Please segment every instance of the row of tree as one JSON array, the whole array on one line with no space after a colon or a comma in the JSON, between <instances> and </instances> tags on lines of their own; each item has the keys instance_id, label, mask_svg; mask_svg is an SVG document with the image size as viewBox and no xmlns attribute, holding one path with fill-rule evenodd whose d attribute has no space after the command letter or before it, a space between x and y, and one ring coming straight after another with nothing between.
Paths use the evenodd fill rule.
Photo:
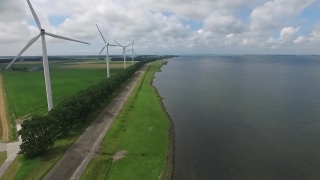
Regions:
<instances>
[{"instance_id":1,"label":"row of tree","mask_svg":"<svg viewBox=\"0 0 320 180\"><path fill-rule=\"evenodd\" d=\"M22 139L22 143L20 146L20 153L27 157L34 157L45 153L47 149L53 146L57 138L66 136L70 130L84 123L89 115L101 106L102 103L113 94L139 69L146 63L156 59L150 59L148 60L142 61L112 76L108 79L105 79L98 83L84 90L77 93L66 99L44 116L36 116L24 122L21 129L18 133Z\"/></svg>"}]
</instances>

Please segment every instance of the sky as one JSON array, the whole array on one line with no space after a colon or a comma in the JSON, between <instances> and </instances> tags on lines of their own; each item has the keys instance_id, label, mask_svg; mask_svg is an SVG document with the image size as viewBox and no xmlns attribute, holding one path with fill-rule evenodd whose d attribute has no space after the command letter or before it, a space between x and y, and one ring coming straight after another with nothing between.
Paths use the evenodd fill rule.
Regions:
<instances>
[{"instance_id":1,"label":"sky","mask_svg":"<svg viewBox=\"0 0 320 180\"><path fill-rule=\"evenodd\" d=\"M175 54L179 55L188 54L320 54L320 0L314 0L175 0L53 0L30 0L40 20L42 26L47 32L64 36L91 43L91 45L80 44L46 37L48 51L48 55L94 55L99 53L104 43L95 25L98 24L107 42L114 44L113 39L124 45L128 44L135 40L134 48L137 54ZM0 56L15 56L29 41L39 33L26 0L1 0L0 7ZM40 38L31 48L22 55L42 55ZM109 47L110 54L120 54L122 49L118 47Z\"/></svg>"}]
</instances>

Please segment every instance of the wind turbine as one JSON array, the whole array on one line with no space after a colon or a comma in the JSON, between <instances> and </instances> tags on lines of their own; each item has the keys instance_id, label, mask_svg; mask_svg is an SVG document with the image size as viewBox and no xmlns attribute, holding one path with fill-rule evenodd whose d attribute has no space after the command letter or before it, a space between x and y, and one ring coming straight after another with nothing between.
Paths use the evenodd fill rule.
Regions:
<instances>
[{"instance_id":1,"label":"wind turbine","mask_svg":"<svg viewBox=\"0 0 320 180\"><path fill-rule=\"evenodd\" d=\"M126 48L132 44L133 43L131 43L126 46L121 45L121 44L114 40L118 45L119 43L119 47L120 45L123 49L124 63L124 70L126 67L126 56L125 51L126 53Z\"/></svg>"},{"instance_id":2,"label":"wind turbine","mask_svg":"<svg viewBox=\"0 0 320 180\"><path fill-rule=\"evenodd\" d=\"M27 44L6 68L7 69L27 50L35 41L41 37L43 54L43 63L45 80L48 108L49 112L53 107L52 93L50 77L49 66L47 52L45 37L45 35L60 39L72 41L87 44L91 45L88 43L72 39L57 35L45 32L44 28L43 30L42 28L39 20L29 0L27 0L27 2L34 18L38 28L39 28L40 32L37 36L31 39Z\"/></svg>"},{"instance_id":3,"label":"wind turbine","mask_svg":"<svg viewBox=\"0 0 320 180\"><path fill-rule=\"evenodd\" d=\"M107 46L107 54L106 58L107 68L107 78L111 77L110 76L109 63L109 57L108 46L117 46L119 45L114 45L107 43L106 42L106 41L99 28L98 25L96 25L104 42L105 44L105 45L102 49L97 58L98 60L98 58Z\"/></svg>"},{"instance_id":4,"label":"wind turbine","mask_svg":"<svg viewBox=\"0 0 320 180\"><path fill-rule=\"evenodd\" d=\"M131 51L132 51L132 57L131 55L132 60L132 64L133 66L133 61L134 57L133 59L134 55L133 57L134 49L133 50L134 40L132 44L132 49L126 51L126 52Z\"/></svg>"}]
</instances>

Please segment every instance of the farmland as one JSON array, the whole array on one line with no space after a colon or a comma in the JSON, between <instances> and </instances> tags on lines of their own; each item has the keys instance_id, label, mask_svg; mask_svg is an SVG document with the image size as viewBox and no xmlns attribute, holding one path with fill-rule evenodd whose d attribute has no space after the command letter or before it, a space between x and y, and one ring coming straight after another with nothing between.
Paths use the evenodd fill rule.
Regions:
<instances>
[{"instance_id":1,"label":"farmland","mask_svg":"<svg viewBox=\"0 0 320 180\"><path fill-rule=\"evenodd\" d=\"M16 118L30 114L40 115L47 112L47 104L45 86L43 72L41 71L31 72L5 71L3 73L10 101L11 108ZM105 62L101 61L93 62L67 62L58 62L50 63L50 68L51 80L54 104L56 106L62 99L90 86L98 82L106 77L106 67ZM41 66L41 62L19 62L13 66L16 67L25 67L27 68ZM120 71L122 71L122 63L116 62L111 62L110 67L111 75ZM131 65L131 62L126 65ZM2 69L5 67L2 64Z\"/></svg>"}]
</instances>

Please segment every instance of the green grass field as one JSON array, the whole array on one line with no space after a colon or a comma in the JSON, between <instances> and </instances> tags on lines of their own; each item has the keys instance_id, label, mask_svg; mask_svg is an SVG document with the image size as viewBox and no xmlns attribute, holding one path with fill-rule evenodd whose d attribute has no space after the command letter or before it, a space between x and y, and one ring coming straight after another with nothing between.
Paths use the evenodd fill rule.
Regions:
<instances>
[{"instance_id":1,"label":"green grass field","mask_svg":"<svg viewBox=\"0 0 320 180\"><path fill-rule=\"evenodd\" d=\"M147 72L144 76L138 83L130 97L101 143L102 148L100 154L89 163L81 179L93 179L128 180L146 180L159 179L164 168L168 144L168 131L170 127L170 121L162 105L161 100L157 93L156 89L151 84L154 73L160 70L162 62L158 61L151 64ZM127 153L124 157L112 163L109 156L113 156L117 151L126 151ZM95 168L97 162L104 165L99 169Z\"/></svg>"},{"instance_id":2,"label":"green grass field","mask_svg":"<svg viewBox=\"0 0 320 180\"><path fill-rule=\"evenodd\" d=\"M30 113L39 115L43 114L47 112L47 105L45 85L43 71L33 72L12 72L8 71L4 72L4 76L11 105L16 118L23 116ZM88 69L66 68L57 68L66 64L65 63L54 63L50 71L54 105L55 106L64 98L71 95L96 83L105 78L106 78L106 70L102 68L103 69ZM110 69L111 75L118 72L123 69Z\"/></svg>"}]
</instances>

